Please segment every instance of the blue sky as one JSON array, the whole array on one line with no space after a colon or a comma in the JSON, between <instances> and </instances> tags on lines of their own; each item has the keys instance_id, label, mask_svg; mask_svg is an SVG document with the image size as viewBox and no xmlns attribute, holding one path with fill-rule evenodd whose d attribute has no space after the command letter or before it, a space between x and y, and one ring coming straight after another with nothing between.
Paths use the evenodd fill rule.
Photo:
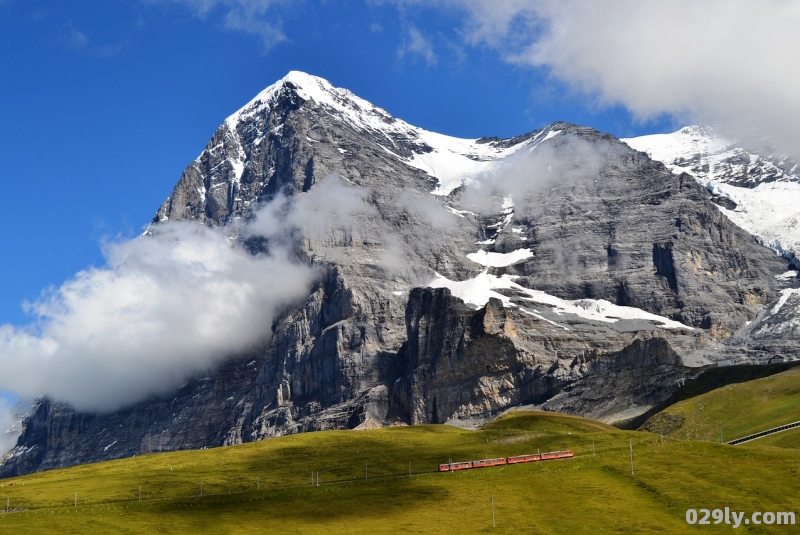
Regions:
<instances>
[{"instance_id":1,"label":"blue sky","mask_svg":"<svg viewBox=\"0 0 800 535\"><path fill-rule=\"evenodd\" d=\"M60 286L86 267L104 265L103 247L138 235L171 190L184 168L198 155L222 120L292 69L320 75L422 128L460 137L519 135L558 120L592 126L620 137L671 131L691 122L707 122L743 140L768 136L785 152L797 152L800 133L800 72L786 67L800 62L800 10L784 0L724 0L652 2L562 0L0 0L0 186L4 231L0 233L0 340L5 326L36 325L21 304Z\"/></svg>"}]
</instances>

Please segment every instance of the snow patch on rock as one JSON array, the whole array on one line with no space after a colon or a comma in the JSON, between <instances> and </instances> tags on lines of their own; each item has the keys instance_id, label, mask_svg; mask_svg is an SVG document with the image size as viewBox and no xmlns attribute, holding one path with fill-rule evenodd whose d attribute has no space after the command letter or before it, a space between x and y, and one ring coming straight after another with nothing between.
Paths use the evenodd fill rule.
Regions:
<instances>
[{"instance_id":1,"label":"snow patch on rock","mask_svg":"<svg viewBox=\"0 0 800 535\"><path fill-rule=\"evenodd\" d=\"M530 290L513 281L519 277L510 275L494 276L485 271L474 278L463 281L452 281L437 272L428 286L434 288L446 287L451 290L451 294L476 307L482 307L493 297L501 300L506 307L514 307L510 297L495 290L509 290L522 295L522 300L551 307L552 312L558 315L574 315L588 320L609 323L614 323L624 320L643 320L665 329L680 329L693 330L693 328L661 316L636 308L617 305L605 300L583 299L571 301L562 299L538 290Z\"/></svg>"},{"instance_id":2,"label":"snow patch on rock","mask_svg":"<svg viewBox=\"0 0 800 535\"><path fill-rule=\"evenodd\" d=\"M509 253L503 253L487 252L482 249L475 253L467 254L467 258L472 261L486 267L506 267L523 261L533 256L533 252L529 249L518 249ZM492 242L495 240L486 240ZM487 242L478 242L482 244Z\"/></svg>"}]
</instances>

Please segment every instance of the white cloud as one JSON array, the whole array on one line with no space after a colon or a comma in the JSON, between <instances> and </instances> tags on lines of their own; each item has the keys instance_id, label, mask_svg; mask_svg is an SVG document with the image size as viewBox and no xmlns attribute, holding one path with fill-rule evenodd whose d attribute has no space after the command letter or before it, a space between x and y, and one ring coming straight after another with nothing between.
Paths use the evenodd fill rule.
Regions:
<instances>
[{"instance_id":1,"label":"white cloud","mask_svg":"<svg viewBox=\"0 0 800 535\"><path fill-rule=\"evenodd\" d=\"M394 0L395 4L431 6L459 11L465 16L462 32L469 43L492 46L509 62L546 68L557 78L600 99L602 103L621 103L642 120L666 113L686 122L712 122L730 134L756 138L768 134L783 152L797 152L800 130L800 72L795 67L800 61L800 3L784 0L754 2L747 0L675 0L668 2L629 0L438 0Z\"/></svg>"},{"instance_id":2,"label":"white cloud","mask_svg":"<svg viewBox=\"0 0 800 535\"><path fill-rule=\"evenodd\" d=\"M21 433L21 425L20 416L8 400L4 398L0 398L0 456L12 449L16 444L18 438Z\"/></svg>"},{"instance_id":3,"label":"white cloud","mask_svg":"<svg viewBox=\"0 0 800 535\"><path fill-rule=\"evenodd\" d=\"M600 141L590 142L578 137L556 137L552 140L523 149L508 157L485 173L479 175L464 188L461 198L462 205L473 211L486 214L499 212L504 198L511 197L516 206L515 217L526 217L541 207L542 195L548 195L553 186L577 179L602 179L599 171L606 162L611 152L621 148Z\"/></svg>"},{"instance_id":4,"label":"white cloud","mask_svg":"<svg viewBox=\"0 0 800 535\"><path fill-rule=\"evenodd\" d=\"M76 29L71 25L69 25L68 32L65 38L64 37L64 42L71 48L78 50L83 49L88 45L88 37L82 32Z\"/></svg>"},{"instance_id":5,"label":"white cloud","mask_svg":"<svg viewBox=\"0 0 800 535\"><path fill-rule=\"evenodd\" d=\"M401 45L398 49L398 57L401 59L408 55L416 55L422 57L428 65L435 65L438 59L433 49L433 46L429 39L416 27L412 25L407 28Z\"/></svg>"},{"instance_id":6,"label":"white cloud","mask_svg":"<svg viewBox=\"0 0 800 535\"><path fill-rule=\"evenodd\" d=\"M280 195L273 201L258 209L244 231L246 235L266 237L276 243L281 243L288 247L291 240L304 239L312 250L322 247L348 245L354 241L365 242L364 230L358 222L363 219L377 217L375 209L366 202L368 190L345 183L339 175L334 173L315 184L309 192L297 194L291 197Z\"/></svg>"},{"instance_id":7,"label":"white cloud","mask_svg":"<svg viewBox=\"0 0 800 535\"><path fill-rule=\"evenodd\" d=\"M38 320L28 327L0 326L0 388L28 400L44 394L85 411L109 411L176 388L190 377L217 365L223 359L267 340L275 312L284 305L307 296L315 271L291 261L278 249L270 256L252 256L233 244L220 232L195 223L171 222L153 227L150 235L107 247L107 267L86 269L59 287L52 288L27 308Z\"/></svg>"},{"instance_id":8,"label":"white cloud","mask_svg":"<svg viewBox=\"0 0 800 535\"><path fill-rule=\"evenodd\" d=\"M107 58L112 56L119 51L121 45L98 45L91 41L88 35L74 27L71 22L67 26L65 34L62 39L63 44L74 51L79 52L93 56L103 58Z\"/></svg>"},{"instance_id":9,"label":"white cloud","mask_svg":"<svg viewBox=\"0 0 800 535\"><path fill-rule=\"evenodd\" d=\"M106 267L85 269L57 288L51 288L25 307L36 320L27 326L0 325L0 390L28 400L44 395L82 411L107 412L138 402L150 396L167 394L198 373L205 373L226 359L268 341L276 312L307 297L318 271L289 257L299 243L321 262L352 254L352 244L365 245L384 261L402 247L392 236L382 235L376 222L381 216L369 199L370 191L350 184L335 174L318 181L309 192L289 197L280 196L255 211L254 218L242 226L213 229L194 222L168 222L151 227L146 235L106 247ZM442 209L408 195L397 201L430 223L442 224L441 217L453 218ZM246 252L230 234L266 239L270 253L254 256ZM404 266L401 254L391 261ZM0 427L5 413L0 409Z\"/></svg>"},{"instance_id":10,"label":"white cloud","mask_svg":"<svg viewBox=\"0 0 800 535\"><path fill-rule=\"evenodd\" d=\"M290 0L141 0L150 3L169 3L183 5L195 13L198 17L205 18L219 13L224 28L236 31L240 31L260 37L266 49L271 47L287 39L281 28L281 21L274 12L274 8L279 5L291 5Z\"/></svg>"},{"instance_id":11,"label":"white cloud","mask_svg":"<svg viewBox=\"0 0 800 535\"><path fill-rule=\"evenodd\" d=\"M407 243L424 241L439 252L450 245L444 232L459 226L459 218L445 209L437 198L429 194L409 191L384 199L367 189L354 185L334 172L313 185L309 192L298 193L290 197L279 196L273 201L255 211L254 217L243 231L247 235L260 236L288 248L293 243L302 242L307 253L319 261L352 263L356 255L356 262L373 263L389 274L407 273L414 263ZM399 233L396 224L403 227Z\"/></svg>"},{"instance_id":12,"label":"white cloud","mask_svg":"<svg viewBox=\"0 0 800 535\"><path fill-rule=\"evenodd\" d=\"M255 211L253 219L241 226L212 229L194 222L168 222L151 227L146 235L105 248L106 267L86 269L59 287L47 290L36 302L24 306L37 320L24 328L0 324L0 389L29 400L44 395L83 411L110 412L151 396L167 394L193 376L214 368L223 360L268 341L276 312L305 298L318 274L316 269L289 258L299 242L312 254L323 254L319 260L335 260L339 254L349 254L353 243L382 244L387 251L393 243L381 237L370 222L380 217L375 207L368 202L369 190L354 186L335 174L319 181L309 192L287 197L281 195ZM246 252L230 234L266 239L270 253L254 256ZM0 409L0 427L5 413Z\"/></svg>"}]
</instances>

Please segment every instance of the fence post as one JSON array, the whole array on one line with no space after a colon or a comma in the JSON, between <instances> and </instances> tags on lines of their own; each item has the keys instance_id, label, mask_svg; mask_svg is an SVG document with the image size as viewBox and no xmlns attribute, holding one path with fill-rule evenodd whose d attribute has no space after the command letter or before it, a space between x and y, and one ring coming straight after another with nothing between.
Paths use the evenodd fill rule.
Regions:
<instances>
[{"instance_id":1,"label":"fence post","mask_svg":"<svg viewBox=\"0 0 800 535\"><path fill-rule=\"evenodd\" d=\"M632 446L632 439L629 439L630 443L630 453L631 471L632 476L634 473L633 451Z\"/></svg>"}]
</instances>

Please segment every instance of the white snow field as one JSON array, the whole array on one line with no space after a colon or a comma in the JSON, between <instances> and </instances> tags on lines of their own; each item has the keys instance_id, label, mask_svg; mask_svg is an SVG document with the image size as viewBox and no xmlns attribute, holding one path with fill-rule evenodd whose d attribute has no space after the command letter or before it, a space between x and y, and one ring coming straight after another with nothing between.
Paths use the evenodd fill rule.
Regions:
<instances>
[{"instance_id":1,"label":"white snow field","mask_svg":"<svg viewBox=\"0 0 800 535\"><path fill-rule=\"evenodd\" d=\"M764 244L781 253L793 253L800 257L800 176L796 165L786 171L775 165L770 159L748 152L716 134L709 127L689 126L670 134L657 134L621 140L636 150L647 153L650 157L663 163L676 174L684 172L689 173L713 193L727 197L738 205L733 210L720 206L720 210L734 223L762 240ZM746 167L758 166L775 175L775 180L759 183L751 188L728 183L725 179L733 174L747 175Z\"/></svg>"},{"instance_id":2,"label":"white snow field","mask_svg":"<svg viewBox=\"0 0 800 535\"><path fill-rule=\"evenodd\" d=\"M438 273L428 286L434 288L448 287L451 294L476 307L484 307L491 297L501 300L506 307L514 307L511 298L496 291L501 289L513 291L523 295L522 300L534 304L547 306L557 315L574 315L589 320L610 323L615 323L622 320L644 320L666 329L683 329L692 330L692 328L670 319L635 308L616 305L605 300L584 299L571 301L562 299L538 290L530 290L513 281L518 277L509 275L496 276L484 271L475 277L464 281L452 281ZM543 319L534 309L533 314L528 310L519 307L525 312Z\"/></svg>"}]
</instances>

